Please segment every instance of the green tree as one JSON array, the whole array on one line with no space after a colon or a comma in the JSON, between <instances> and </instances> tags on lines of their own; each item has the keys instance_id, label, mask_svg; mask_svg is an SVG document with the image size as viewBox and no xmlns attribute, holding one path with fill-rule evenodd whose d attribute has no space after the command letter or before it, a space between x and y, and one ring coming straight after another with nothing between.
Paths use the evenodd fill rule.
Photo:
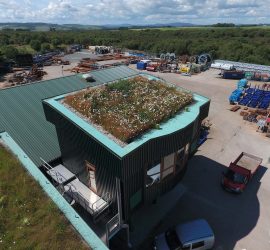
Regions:
<instances>
[{"instance_id":1,"label":"green tree","mask_svg":"<svg viewBox=\"0 0 270 250\"><path fill-rule=\"evenodd\" d=\"M40 51L41 49L41 42L38 40L31 40L30 44L31 48L32 48L37 51Z\"/></svg>"},{"instance_id":2,"label":"green tree","mask_svg":"<svg viewBox=\"0 0 270 250\"><path fill-rule=\"evenodd\" d=\"M49 43L45 43L41 44L41 52L44 53L47 51L50 51L51 47Z\"/></svg>"},{"instance_id":3,"label":"green tree","mask_svg":"<svg viewBox=\"0 0 270 250\"><path fill-rule=\"evenodd\" d=\"M17 55L19 54L18 49L13 46L5 46L1 48L1 54L4 55L5 58L8 59L14 59L16 56Z\"/></svg>"},{"instance_id":4,"label":"green tree","mask_svg":"<svg viewBox=\"0 0 270 250\"><path fill-rule=\"evenodd\" d=\"M57 38L53 39L51 42L52 44L55 48L61 44L61 41Z\"/></svg>"}]
</instances>

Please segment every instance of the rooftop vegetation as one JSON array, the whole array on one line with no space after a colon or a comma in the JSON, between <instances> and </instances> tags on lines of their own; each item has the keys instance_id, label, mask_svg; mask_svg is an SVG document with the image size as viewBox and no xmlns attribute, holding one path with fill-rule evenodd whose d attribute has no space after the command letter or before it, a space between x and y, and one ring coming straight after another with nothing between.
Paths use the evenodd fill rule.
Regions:
<instances>
[{"instance_id":1,"label":"rooftop vegetation","mask_svg":"<svg viewBox=\"0 0 270 250\"><path fill-rule=\"evenodd\" d=\"M152 128L159 128L159 124L167 120L173 116L188 104L193 101L193 97L191 93L179 90L160 81L150 80L140 76L133 78L119 81L103 86L82 91L66 97L64 102L95 124L100 126L115 137L123 142L127 143L144 132Z\"/></svg>"},{"instance_id":2,"label":"rooftop vegetation","mask_svg":"<svg viewBox=\"0 0 270 250\"><path fill-rule=\"evenodd\" d=\"M0 145L0 249L70 249L83 250L89 249L85 243L80 238L61 212L49 198L31 176L27 174L17 159L13 155Z\"/></svg>"}]
</instances>

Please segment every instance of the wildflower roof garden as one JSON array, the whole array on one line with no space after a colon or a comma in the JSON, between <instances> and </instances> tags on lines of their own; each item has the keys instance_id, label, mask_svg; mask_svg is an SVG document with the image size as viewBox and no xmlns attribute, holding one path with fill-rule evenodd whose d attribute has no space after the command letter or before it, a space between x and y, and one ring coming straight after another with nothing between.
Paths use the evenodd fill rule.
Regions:
<instances>
[{"instance_id":1,"label":"wildflower roof garden","mask_svg":"<svg viewBox=\"0 0 270 250\"><path fill-rule=\"evenodd\" d=\"M210 101L207 98L196 94L192 94L182 89L173 87L160 79L146 74L140 74L140 75L105 85L101 87L93 88L70 95L63 95L43 101L48 105L63 115L78 126L88 134L93 137L118 156L122 157L129 153L147 141L152 139L173 133L187 126L199 116L200 112L200 107ZM124 143L120 143L115 140L115 137ZM110 134L114 135L111 138Z\"/></svg>"},{"instance_id":2,"label":"wildflower roof garden","mask_svg":"<svg viewBox=\"0 0 270 250\"><path fill-rule=\"evenodd\" d=\"M191 93L178 90L174 87L169 86L161 81L150 80L142 76L126 79L105 85L81 91L78 93L67 96L63 102L88 119L90 123L100 126L99 129L103 129L105 133L108 133L116 139L128 144L135 138L139 136L144 132L152 128L158 128L160 123L168 119L177 113L185 106L193 101L193 97Z\"/></svg>"}]
</instances>

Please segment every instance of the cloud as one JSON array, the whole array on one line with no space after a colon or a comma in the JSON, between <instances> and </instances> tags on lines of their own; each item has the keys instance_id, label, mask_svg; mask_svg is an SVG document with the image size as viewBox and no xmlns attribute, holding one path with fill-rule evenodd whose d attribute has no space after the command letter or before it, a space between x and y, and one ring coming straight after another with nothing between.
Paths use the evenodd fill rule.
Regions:
<instances>
[{"instance_id":1,"label":"cloud","mask_svg":"<svg viewBox=\"0 0 270 250\"><path fill-rule=\"evenodd\" d=\"M170 0L82 0L48 0L50 1L42 0L37 1L29 0L0 0L0 22L12 22L16 21L31 22L71 23L90 24L109 24L124 23L139 24L169 22L190 22L196 24L206 24L220 22L251 23L257 23L270 19L269 5L270 7L270 0Z\"/></svg>"}]
</instances>

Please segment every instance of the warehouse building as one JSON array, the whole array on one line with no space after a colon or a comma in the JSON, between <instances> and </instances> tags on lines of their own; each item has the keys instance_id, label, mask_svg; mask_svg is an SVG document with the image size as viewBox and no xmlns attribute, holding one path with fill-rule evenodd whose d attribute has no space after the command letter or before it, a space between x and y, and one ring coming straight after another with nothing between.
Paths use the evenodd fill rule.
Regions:
<instances>
[{"instance_id":1,"label":"warehouse building","mask_svg":"<svg viewBox=\"0 0 270 250\"><path fill-rule=\"evenodd\" d=\"M160 124L160 128L147 131L140 137L125 145L120 145L72 110L66 107L61 101L67 94L91 87L101 85L119 80L139 76L149 78L150 76L141 74L124 66L90 72L95 82L88 82L80 75L71 76L7 89L0 91L0 106L4 108L0 109L0 132L7 132L18 144L34 163L38 167L42 167L51 180L57 183L62 193L70 197L82 206L95 221L109 213L115 218L106 228L106 242L121 229L122 225L128 225L132 220L132 215L146 204L152 203L161 195L172 189L182 178L186 170L188 158L196 151L202 121L208 116L210 100L197 94L193 94L194 101L184 110L165 122Z\"/></svg>"}]
</instances>

